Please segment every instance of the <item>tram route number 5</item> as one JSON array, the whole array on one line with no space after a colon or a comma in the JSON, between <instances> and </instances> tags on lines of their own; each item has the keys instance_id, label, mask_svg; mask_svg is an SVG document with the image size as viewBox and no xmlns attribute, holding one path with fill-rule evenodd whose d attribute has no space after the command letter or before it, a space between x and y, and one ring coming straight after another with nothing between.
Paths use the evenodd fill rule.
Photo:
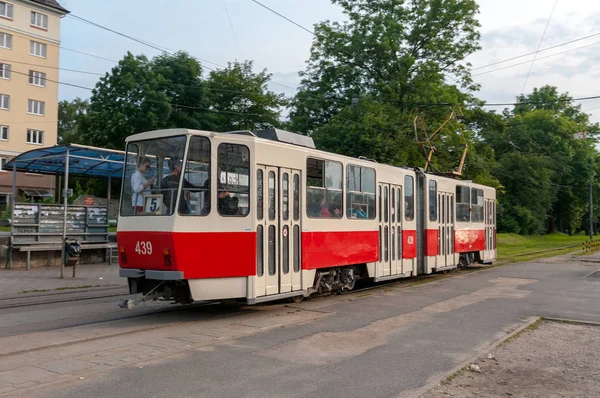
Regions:
<instances>
[{"instance_id":1,"label":"tram route number 5","mask_svg":"<svg viewBox=\"0 0 600 398\"><path fill-rule=\"evenodd\" d=\"M152 253L152 245L150 241L139 241L136 243L135 252L139 255L151 255Z\"/></svg>"}]
</instances>

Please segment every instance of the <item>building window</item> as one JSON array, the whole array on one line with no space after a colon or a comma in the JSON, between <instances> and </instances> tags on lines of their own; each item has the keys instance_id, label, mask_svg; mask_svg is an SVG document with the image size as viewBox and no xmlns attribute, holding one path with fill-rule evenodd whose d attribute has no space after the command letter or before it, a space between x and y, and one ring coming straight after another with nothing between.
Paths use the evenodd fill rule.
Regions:
<instances>
[{"instance_id":1,"label":"building window","mask_svg":"<svg viewBox=\"0 0 600 398\"><path fill-rule=\"evenodd\" d=\"M45 103L46 102L29 99L28 102L28 113L36 115L44 116L45 112Z\"/></svg>"},{"instance_id":2,"label":"building window","mask_svg":"<svg viewBox=\"0 0 600 398\"><path fill-rule=\"evenodd\" d=\"M346 209L347 217L351 219L375 219L376 215L375 196L375 170L370 168L348 165L346 177L347 183L347 196Z\"/></svg>"},{"instance_id":3,"label":"building window","mask_svg":"<svg viewBox=\"0 0 600 398\"><path fill-rule=\"evenodd\" d=\"M0 63L0 78L10 80L11 76L11 66L10 64Z\"/></svg>"},{"instance_id":4,"label":"building window","mask_svg":"<svg viewBox=\"0 0 600 398\"><path fill-rule=\"evenodd\" d=\"M44 133L43 131L28 129L27 132L27 143L32 144L37 144L42 145L43 143L43 139Z\"/></svg>"},{"instance_id":5,"label":"building window","mask_svg":"<svg viewBox=\"0 0 600 398\"><path fill-rule=\"evenodd\" d=\"M343 168L341 163L337 162L308 158L307 163L306 203L307 209L307 215L312 218L341 218L343 207Z\"/></svg>"},{"instance_id":6,"label":"building window","mask_svg":"<svg viewBox=\"0 0 600 398\"><path fill-rule=\"evenodd\" d=\"M0 140L4 140L4 141L8 140L9 127L7 126L0 126Z\"/></svg>"},{"instance_id":7,"label":"building window","mask_svg":"<svg viewBox=\"0 0 600 398\"><path fill-rule=\"evenodd\" d=\"M12 35L0 32L0 48L3 48L12 49Z\"/></svg>"},{"instance_id":8,"label":"building window","mask_svg":"<svg viewBox=\"0 0 600 398\"><path fill-rule=\"evenodd\" d=\"M29 83L36 86L45 87L46 85L46 73L30 70L29 73Z\"/></svg>"},{"instance_id":9,"label":"building window","mask_svg":"<svg viewBox=\"0 0 600 398\"><path fill-rule=\"evenodd\" d=\"M9 19L13 19L13 5L2 1L0 1L0 17L8 18Z\"/></svg>"},{"instance_id":10,"label":"building window","mask_svg":"<svg viewBox=\"0 0 600 398\"><path fill-rule=\"evenodd\" d=\"M48 17L47 15L32 11L31 14L31 25L37 27L47 30L48 26Z\"/></svg>"},{"instance_id":11,"label":"building window","mask_svg":"<svg viewBox=\"0 0 600 398\"><path fill-rule=\"evenodd\" d=\"M0 94L0 109L7 110L11 109L10 108L10 95Z\"/></svg>"},{"instance_id":12,"label":"building window","mask_svg":"<svg viewBox=\"0 0 600 398\"><path fill-rule=\"evenodd\" d=\"M6 171L6 164L8 163L8 159L3 157L0 157L0 171Z\"/></svg>"},{"instance_id":13,"label":"building window","mask_svg":"<svg viewBox=\"0 0 600 398\"><path fill-rule=\"evenodd\" d=\"M30 54L36 56L44 58L46 58L47 54L47 48L46 44L41 43L33 41L30 41Z\"/></svg>"}]
</instances>

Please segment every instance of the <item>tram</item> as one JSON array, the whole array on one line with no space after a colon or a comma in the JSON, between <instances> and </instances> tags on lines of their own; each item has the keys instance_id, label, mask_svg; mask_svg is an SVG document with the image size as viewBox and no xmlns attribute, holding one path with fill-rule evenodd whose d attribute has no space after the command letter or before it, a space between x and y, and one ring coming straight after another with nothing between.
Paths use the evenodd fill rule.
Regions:
<instances>
[{"instance_id":1,"label":"tram","mask_svg":"<svg viewBox=\"0 0 600 398\"><path fill-rule=\"evenodd\" d=\"M119 305L130 308L140 300L157 299L183 303L211 300L233 300L250 304L286 298L300 299L316 293L351 291L358 279L370 279L376 282L433 273L470 265L474 262L491 263L496 259L496 193L493 188L408 167L395 167L360 158L356 159L318 150L310 137L275 129L221 133L183 129L167 129L128 136L117 235L121 277L128 278L130 293L142 295L138 301L127 300Z\"/></svg>"}]
</instances>

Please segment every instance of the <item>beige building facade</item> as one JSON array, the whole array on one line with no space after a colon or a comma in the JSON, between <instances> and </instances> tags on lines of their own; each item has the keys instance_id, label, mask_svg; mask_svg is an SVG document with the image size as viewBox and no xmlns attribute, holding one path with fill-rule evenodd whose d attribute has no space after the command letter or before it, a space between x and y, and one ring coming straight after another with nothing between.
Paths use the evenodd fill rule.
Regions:
<instances>
[{"instance_id":1,"label":"beige building facade","mask_svg":"<svg viewBox=\"0 0 600 398\"><path fill-rule=\"evenodd\" d=\"M23 152L42 147L57 145L59 59L60 49L60 28L61 18L69 12L53 0L0 0L0 204L7 201L12 191L13 176L11 170L6 170L4 166L9 160ZM38 198L54 193L55 177L24 173L18 173L17 184L19 195Z\"/></svg>"}]
</instances>

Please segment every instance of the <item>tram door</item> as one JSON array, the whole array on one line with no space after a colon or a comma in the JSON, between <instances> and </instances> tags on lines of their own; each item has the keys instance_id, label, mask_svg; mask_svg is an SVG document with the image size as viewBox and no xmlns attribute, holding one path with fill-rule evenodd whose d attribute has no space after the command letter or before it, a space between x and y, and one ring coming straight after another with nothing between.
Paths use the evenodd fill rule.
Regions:
<instances>
[{"instance_id":1,"label":"tram door","mask_svg":"<svg viewBox=\"0 0 600 398\"><path fill-rule=\"evenodd\" d=\"M379 258L377 275L381 277L402 274L402 249L401 245L402 241L401 236L402 225L401 210L401 187L393 184L379 184L378 192L379 210Z\"/></svg>"},{"instance_id":2,"label":"tram door","mask_svg":"<svg viewBox=\"0 0 600 398\"><path fill-rule=\"evenodd\" d=\"M257 173L257 264L256 297L290 292L301 289L300 250L300 184L301 178L300 171L289 169L266 166L257 166Z\"/></svg>"},{"instance_id":3,"label":"tram door","mask_svg":"<svg viewBox=\"0 0 600 398\"><path fill-rule=\"evenodd\" d=\"M486 198L485 203L484 211L485 223L485 242L484 261L493 260L495 256L494 257L495 221L495 201Z\"/></svg>"},{"instance_id":4,"label":"tram door","mask_svg":"<svg viewBox=\"0 0 600 398\"><path fill-rule=\"evenodd\" d=\"M438 192L439 213L440 218L439 227L439 268L457 265L456 264L456 257L454 253L454 194L450 193Z\"/></svg>"}]
</instances>

